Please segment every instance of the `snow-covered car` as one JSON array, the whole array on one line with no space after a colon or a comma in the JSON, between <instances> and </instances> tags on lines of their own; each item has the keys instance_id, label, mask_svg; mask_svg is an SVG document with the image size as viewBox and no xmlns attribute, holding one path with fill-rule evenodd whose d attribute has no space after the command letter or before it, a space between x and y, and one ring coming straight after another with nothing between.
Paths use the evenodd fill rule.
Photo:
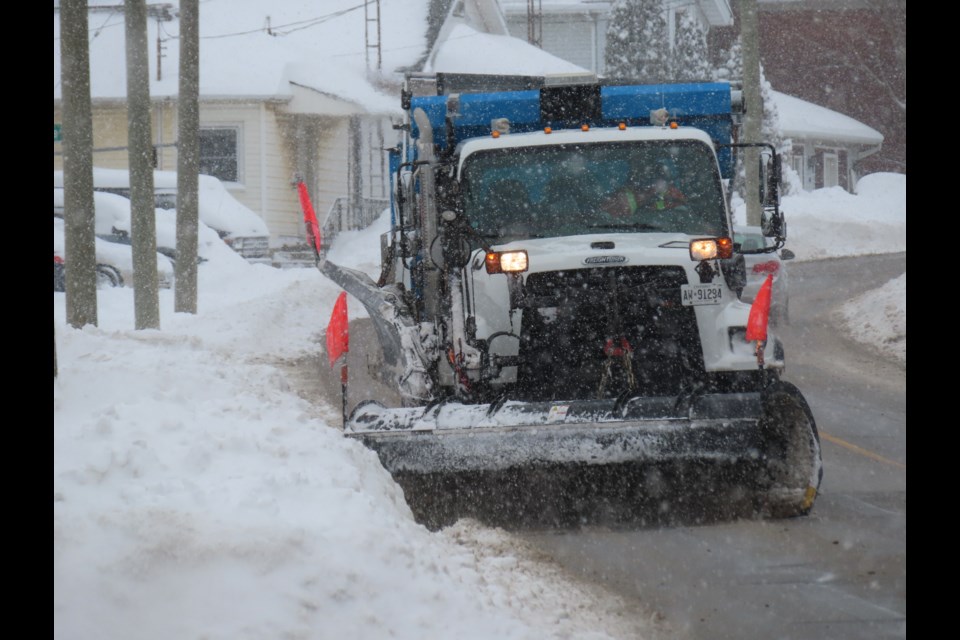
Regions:
<instances>
[{"instance_id":1,"label":"snow-covered car","mask_svg":"<svg viewBox=\"0 0 960 640\"><path fill-rule=\"evenodd\" d=\"M741 295L741 301L751 303L769 274L773 276L771 292L770 323L774 325L789 323L789 302L788 275L785 262L795 257L792 251L786 249L765 253L750 253L760 249L772 247L774 240L763 236L760 226L734 226L734 243L739 245L744 254L747 274L747 283Z\"/></svg>"},{"instance_id":2,"label":"snow-covered car","mask_svg":"<svg viewBox=\"0 0 960 640\"><path fill-rule=\"evenodd\" d=\"M96 271L96 280L97 288L119 287L124 285L122 276L117 268L111 265L102 263L96 263L95 267ZM66 292L66 280L65 261L63 257L54 253L54 292Z\"/></svg>"},{"instance_id":3,"label":"snow-covered car","mask_svg":"<svg viewBox=\"0 0 960 640\"><path fill-rule=\"evenodd\" d=\"M200 222L213 229L224 242L249 262L270 263L269 234L267 226L260 216L234 198L218 178L200 174L198 184L198 213ZM107 169L94 167L94 190L130 197L129 172L124 169ZM177 173L170 171L154 171L155 206L159 209L172 212L176 210ZM54 187L62 186L62 171L54 171Z\"/></svg>"},{"instance_id":4,"label":"snow-covered car","mask_svg":"<svg viewBox=\"0 0 960 640\"><path fill-rule=\"evenodd\" d=\"M117 194L94 190L95 217L95 234L99 239L118 244L130 245L132 225L131 212L131 203L128 198ZM158 252L166 256L172 261L176 261L176 216L175 211L158 208L155 211L156 244ZM201 262L209 258L216 249L216 245L223 244L217 232L201 222L198 228L198 258ZM64 194L63 189L54 187L54 217L63 217Z\"/></svg>"},{"instance_id":5,"label":"snow-covered car","mask_svg":"<svg viewBox=\"0 0 960 640\"><path fill-rule=\"evenodd\" d=\"M110 242L95 236L95 252L97 268L97 287L105 287L133 285L133 261L132 250L129 245ZM64 220L54 215L54 239L55 291L58 290L58 271L60 271L59 278L61 282L68 267L65 259ZM157 252L158 283L161 288L170 288L174 280L174 263L166 256Z\"/></svg>"}]
</instances>

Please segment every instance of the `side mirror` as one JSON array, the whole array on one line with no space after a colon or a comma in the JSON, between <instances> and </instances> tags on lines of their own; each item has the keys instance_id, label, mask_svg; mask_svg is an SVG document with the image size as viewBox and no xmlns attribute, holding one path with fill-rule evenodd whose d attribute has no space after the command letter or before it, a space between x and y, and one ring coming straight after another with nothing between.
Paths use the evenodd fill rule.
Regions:
<instances>
[{"instance_id":1,"label":"side mirror","mask_svg":"<svg viewBox=\"0 0 960 640\"><path fill-rule=\"evenodd\" d=\"M761 231L763 236L768 237L779 237L786 238L786 225L782 214L778 211L773 212L765 210L761 215Z\"/></svg>"},{"instance_id":2,"label":"side mirror","mask_svg":"<svg viewBox=\"0 0 960 640\"><path fill-rule=\"evenodd\" d=\"M759 194L760 202L764 207L780 206L780 187L782 179L782 173L779 154L775 154L769 155L761 154L759 161L760 192Z\"/></svg>"}]
</instances>

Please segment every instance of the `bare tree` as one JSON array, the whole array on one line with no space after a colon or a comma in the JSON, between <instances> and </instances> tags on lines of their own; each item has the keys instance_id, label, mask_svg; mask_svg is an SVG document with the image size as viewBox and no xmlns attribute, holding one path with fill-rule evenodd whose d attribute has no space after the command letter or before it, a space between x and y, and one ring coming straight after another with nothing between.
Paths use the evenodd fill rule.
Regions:
<instances>
[{"instance_id":1,"label":"bare tree","mask_svg":"<svg viewBox=\"0 0 960 640\"><path fill-rule=\"evenodd\" d=\"M70 325L78 328L97 323L95 224L95 205L93 195L93 137L88 38L87 0L60 0L61 77L63 112L63 142L65 268L65 296L67 320Z\"/></svg>"},{"instance_id":2,"label":"bare tree","mask_svg":"<svg viewBox=\"0 0 960 640\"><path fill-rule=\"evenodd\" d=\"M197 269L199 218L198 200L199 178L199 17L198 0L181 0L180 7L181 20L178 117L177 194L176 224L177 228L177 259L175 265L175 311L195 314L197 310Z\"/></svg>"},{"instance_id":3,"label":"bare tree","mask_svg":"<svg viewBox=\"0 0 960 640\"><path fill-rule=\"evenodd\" d=\"M150 104L146 0L125 0L126 58L128 114L128 155L132 217L131 226L135 320L135 329L156 329L160 326L156 233L156 217L154 201L152 127Z\"/></svg>"},{"instance_id":4,"label":"bare tree","mask_svg":"<svg viewBox=\"0 0 960 640\"><path fill-rule=\"evenodd\" d=\"M884 137L882 149L865 160L861 166L862 171L906 171L906 0L872 0L858 3L818 3L816 9L803 2L784 3L776 10L760 5L760 35L764 66L768 76L776 89L847 115L879 131ZM795 73L799 67L804 73Z\"/></svg>"}]
</instances>

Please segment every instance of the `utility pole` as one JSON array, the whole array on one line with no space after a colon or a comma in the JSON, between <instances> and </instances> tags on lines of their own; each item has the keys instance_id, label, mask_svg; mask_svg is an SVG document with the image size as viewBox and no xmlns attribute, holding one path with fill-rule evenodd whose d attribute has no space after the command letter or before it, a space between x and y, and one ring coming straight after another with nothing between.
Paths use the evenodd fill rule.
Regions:
<instances>
[{"instance_id":1,"label":"utility pole","mask_svg":"<svg viewBox=\"0 0 960 640\"><path fill-rule=\"evenodd\" d=\"M75 328L97 324L95 225L95 205L93 195L93 137L89 58L87 0L60 0L61 77L63 116L64 233L65 239L65 295L67 322Z\"/></svg>"},{"instance_id":2,"label":"utility pole","mask_svg":"<svg viewBox=\"0 0 960 640\"><path fill-rule=\"evenodd\" d=\"M743 142L752 143L760 142L763 113L763 107L760 84L760 66L758 40L757 0L740 0L740 11L743 69L743 86L745 110L743 121ZM756 148L745 148L744 152L745 192L743 198L746 205L746 224L752 226L760 226L762 207L759 199L760 187L760 177L758 171L760 154Z\"/></svg>"},{"instance_id":3,"label":"utility pole","mask_svg":"<svg viewBox=\"0 0 960 640\"><path fill-rule=\"evenodd\" d=\"M197 314L197 264L199 215L198 211L199 157L199 17L198 0L180 0L180 44L178 118L176 240L177 256L175 267L175 311Z\"/></svg>"},{"instance_id":4,"label":"utility pole","mask_svg":"<svg viewBox=\"0 0 960 640\"><path fill-rule=\"evenodd\" d=\"M132 218L131 227L135 320L135 329L160 329L156 231L156 218L154 200L152 125L150 105L146 0L125 0L126 59L128 115L128 156Z\"/></svg>"}]
</instances>

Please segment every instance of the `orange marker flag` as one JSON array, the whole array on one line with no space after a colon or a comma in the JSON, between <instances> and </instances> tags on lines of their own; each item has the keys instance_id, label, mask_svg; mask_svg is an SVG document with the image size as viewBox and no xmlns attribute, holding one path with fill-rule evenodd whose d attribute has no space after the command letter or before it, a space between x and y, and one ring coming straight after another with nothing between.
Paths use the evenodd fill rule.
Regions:
<instances>
[{"instance_id":1,"label":"orange marker flag","mask_svg":"<svg viewBox=\"0 0 960 640\"><path fill-rule=\"evenodd\" d=\"M756 340L761 341L767 341L767 330L771 300L771 294L773 274L768 274L764 282L761 286L752 304L748 319L748 323L746 331L746 341L752 341Z\"/></svg>"},{"instance_id":2,"label":"orange marker flag","mask_svg":"<svg viewBox=\"0 0 960 640\"><path fill-rule=\"evenodd\" d=\"M341 355L349 352L349 338L346 293L341 291L336 301L326 332L326 343L329 362L332 368Z\"/></svg>"},{"instance_id":3,"label":"orange marker flag","mask_svg":"<svg viewBox=\"0 0 960 640\"><path fill-rule=\"evenodd\" d=\"M297 185L301 205L304 215L304 221L306 226L308 241L312 246L318 259L321 251L321 234L315 212L311 203L306 185L300 180Z\"/></svg>"}]
</instances>

